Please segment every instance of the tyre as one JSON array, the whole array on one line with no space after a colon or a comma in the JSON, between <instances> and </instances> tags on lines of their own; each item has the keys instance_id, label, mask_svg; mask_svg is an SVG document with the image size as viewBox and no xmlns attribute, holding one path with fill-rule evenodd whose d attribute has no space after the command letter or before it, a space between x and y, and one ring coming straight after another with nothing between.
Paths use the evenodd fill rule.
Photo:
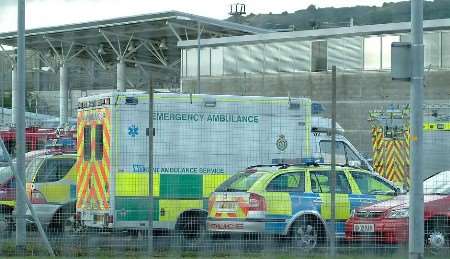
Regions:
<instances>
[{"instance_id":1,"label":"tyre","mask_svg":"<svg viewBox=\"0 0 450 259\"><path fill-rule=\"evenodd\" d=\"M310 219L304 217L295 221L295 222L291 228L290 235L293 247L299 249L303 251L310 251L316 249L323 240L323 236L321 223L319 221Z\"/></svg>"},{"instance_id":2,"label":"tyre","mask_svg":"<svg viewBox=\"0 0 450 259\"><path fill-rule=\"evenodd\" d=\"M204 247L205 243L208 239L208 234L206 226L206 217L200 217L192 216L190 217L184 217L179 220L178 224L177 233L177 237L181 242L182 248L194 249L198 249Z\"/></svg>"},{"instance_id":3,"label":"tyre","mask_svg":"<svg viewBox=\"0 0 450 259\"><path fill-rule=\"evenodd\" d=\"M439 254L443 252L447 249L449 249L450 243L449 239L450 235L450 221L445 218L438 218L427 224L426 230L425 241L426 245L430 248L432 253Z\"/></svg>"},{"instance_id":4,"label":"tyre","mask_svg":"<svg viewBox=\"0 0 450 259\"><path fill-rule=\"evenodd\" d=\"M61 209L61 210L57 212L54 216L50 225L49 226L49 230L54 233L59 234L68 233L72 233L76 229L75 224L75 222L74 211L70 209Z\"/></svg>"}]
</instances>

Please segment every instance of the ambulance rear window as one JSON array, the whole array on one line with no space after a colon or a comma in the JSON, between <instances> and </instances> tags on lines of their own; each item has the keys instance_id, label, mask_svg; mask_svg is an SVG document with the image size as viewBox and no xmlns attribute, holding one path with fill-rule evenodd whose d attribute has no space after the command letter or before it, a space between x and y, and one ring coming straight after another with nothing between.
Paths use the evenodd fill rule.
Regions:
<instances>
[{"instance_id":1,"label":"ambulance rear window","mask_svg":"<svg viewBox=\"0 0 450 259\"><path fill-rule=\"evenodd\" d=\"M221 192L239 192L243 191L244 192L249 190L256 182L258 180L266 173L263 172L258 172L254 173L240 173L236 174L230 178L221 185L218 187L216 191Z\"/></svg>"},{"instance_id":2,"label":"ambulance rear window","mask_svg":"<svg viewBox=\"0 0 450 259\"><path fill-rule=\"evenodd\" d=\"M103 125L97 125L95 131L96 129L95 135L95 139L96 143L95 148L95 156L96 160L102 160L103 158Z\"/></svg>"},{"instance_id":3,"label":"ambulance rear window","mask_svg":"<svg viewBox=\"0 0 450 259\"><path fill-rule=\"evenodd\" d=\"M84 160L90 160L91 156L91 127L89 126L85 126L83 134L84 134L83 138L84 136L83 148L84 146Z\"/></svg>"}]
</instances>

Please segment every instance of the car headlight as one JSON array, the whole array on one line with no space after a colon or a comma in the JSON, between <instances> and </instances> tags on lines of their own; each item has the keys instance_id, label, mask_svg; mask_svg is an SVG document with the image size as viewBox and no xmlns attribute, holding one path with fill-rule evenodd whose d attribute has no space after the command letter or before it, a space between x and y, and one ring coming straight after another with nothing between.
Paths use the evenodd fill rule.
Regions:
<instances>
[{"instance_id":1,"label":"car headlight","mask_svg":"<svg viewBox=\"0 0 450 259\"><path fill-rule=\"evenodd\" d=\"M386 218L394 219L407 218L409 217L409 208L401 208L403 209L398 209L390 211L387 216Z\"/></svg>"}]
</instances>

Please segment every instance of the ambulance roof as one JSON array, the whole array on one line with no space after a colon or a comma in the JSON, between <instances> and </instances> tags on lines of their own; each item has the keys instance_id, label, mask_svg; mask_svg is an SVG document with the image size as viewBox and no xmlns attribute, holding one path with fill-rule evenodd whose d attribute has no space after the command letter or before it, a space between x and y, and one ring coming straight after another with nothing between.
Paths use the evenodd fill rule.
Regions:
<instances>
[{"instance_id":1,"label":"ambulance roof","mask_svg":"<svg viewBox=\"0 0 450 259\"><path fill-rule=\"evenodd\" d=\"M202 98L206 99L208 98L220 100L230 100L234 101L247 100L277 101L283 101L300 104L305 104L310 105L312 101L308 98L303 97L299 98L283 97L276 97L254 96L247 96L225 95L216 95L200 94L196 94L170 93L163 93L159 92L154 94L157 98L172 97L176 96L183 97L188 97L192 96L196 98ZM128 97L148 96L147 92L139 91L120 92L116 91L112 91L112 92L95 95L83 97L79 98L79 102L84 102L93 101L110 97L121 97L119 96Z\"/></svg>"}]
</instances>

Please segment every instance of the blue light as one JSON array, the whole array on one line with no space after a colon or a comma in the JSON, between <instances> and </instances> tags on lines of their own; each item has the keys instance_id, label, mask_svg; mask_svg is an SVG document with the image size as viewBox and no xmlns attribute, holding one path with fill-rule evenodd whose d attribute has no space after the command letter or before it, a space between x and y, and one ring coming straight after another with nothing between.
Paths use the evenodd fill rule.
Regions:
<instances>
[{"instance_id":1,"label":"blue light","mask_svg":"<svg viewBox=\"0 0 450 259\"><path fill-rule=\"evenodd\" d=\"M324 163L324 159L322 157L318 158L313 157L307 157L309 158L304 158L284 159L282 158L272 159L272 164L277 165L304 165L308 166L313 165L322 164Z\"/></svg>"}]
</instances>

